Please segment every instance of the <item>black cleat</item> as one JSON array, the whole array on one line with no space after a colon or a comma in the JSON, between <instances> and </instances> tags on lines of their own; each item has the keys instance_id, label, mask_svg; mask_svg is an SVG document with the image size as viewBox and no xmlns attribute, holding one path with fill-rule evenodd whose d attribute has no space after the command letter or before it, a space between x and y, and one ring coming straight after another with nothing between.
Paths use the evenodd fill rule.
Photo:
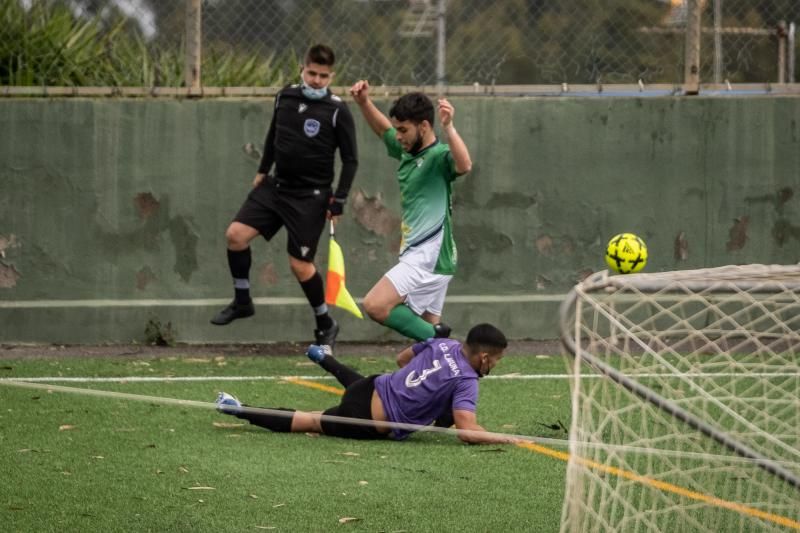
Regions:
<instances>
[{"instance_id":1,"label":"black cleat","mask_svg":"<svg viewBox=\"0 0 800 533\"><path fill-rule=\"evenodd\" d=\"M451 333L451 328L445 324L440 322L440 323L434 325L435 335L434 333L434 338L449 338Z\"/></svg>"},{"instance_id":2,"label":"black cleat","mask_svg":"<svg viewBox=\"0 0 800 533\"><path fill-rule=\"evenodd\" d=\"M246 304L238 304L234 301L218 313L211 319L211 323L217 325L226 325L236 319L249 317L255 314L255 310L252 301L251 301Z\"/></svg>"},{"instance_id":3,"label":"black cleat","mask_svg":"<svg viewBox=\"0 0 800 533\"><path fill-rule=\"evenodd\" d=\"M320 345L326 345L332 347L334 346L336 338L339 332L339 326L335 319L331 319L332 323L331 327L325 330L316 329L314 330L315 344Z\"/></svg>"}]
</instances>

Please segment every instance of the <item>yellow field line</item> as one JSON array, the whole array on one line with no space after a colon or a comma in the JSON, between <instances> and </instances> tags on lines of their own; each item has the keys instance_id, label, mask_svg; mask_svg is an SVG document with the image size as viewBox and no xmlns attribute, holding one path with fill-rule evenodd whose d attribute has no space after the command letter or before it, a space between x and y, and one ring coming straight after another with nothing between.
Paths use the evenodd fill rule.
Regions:
<instances>
[{"instance_id":1,"label":"yellow field line","mask_svg":"<svg viewBox=\"0 0 800 533\"><path fill-rule=\"evenodd\" d=\"M768 521L800 531L800 522L783 516L765 512L747 506L694 491L675 485L643 476L615 467L606 465L582 458L576 458L577 462L587 467L638 482L644 485L723 508ZM527 441L516 446L547 456L567 462L570 460L570 454ZM287 382L336 394L341 396L344 391L339 388L329 386L306 380L294 378L284 378Z\"/></svg>"},{"instance_id":2,"label":"yellow field line","mask_svg":"<svg viewBox=\"0 0 800 533\"><path fill-rule=\"evenodd\" d=\"M694 491L669 483L652 479L615 467L606 465L582 458L576 458L577 462L587 467L640 483L644 485L723 508L776 523L800 531L800 523L787 517L770 513ZM532 443L521 443L517 446L548 456L565 461L569 461L570 454Z\"/></svg>"},{"instance_id":3,"label":"yellow field line","mask_svg":"<svg viewBox=\"0 0 800 533\"><path fill-rule=\"evenodd\" d=\"M329 386L314 382L298 378L286 377L284 381L323 391L328 392L339 395L339 396L343 395L344 391L343 389Z\"/></svg>"}]
</instances>

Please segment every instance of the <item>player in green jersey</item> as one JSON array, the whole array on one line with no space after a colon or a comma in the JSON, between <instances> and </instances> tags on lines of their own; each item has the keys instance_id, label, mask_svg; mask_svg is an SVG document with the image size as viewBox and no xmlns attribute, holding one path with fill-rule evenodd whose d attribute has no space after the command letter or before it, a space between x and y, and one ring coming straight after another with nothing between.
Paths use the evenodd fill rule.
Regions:
<instances>
[{"instance_id":1,"label":"player in green jersey","mask_svg":"<svg viewBox=\"0 0 800 533\"><path fill-rule=\"evenodd\" d=\"M451 207L451 186L456 178L470 171L472 164L467 147L455 128L453 121L455 110L446 99L438 100L438 113L442 129L449 144L440 143L434 130L435 106L426 95L417 92L404 95L394 102L387 117L374 105L369 95L369 83L362 79L352 86L350 92L372 130L383 140L389 156L400 161L397 175L401 196L402 222L402 237L399 262L378 281L364 298L363 307L372 319L408 337L421 341L432 337L449 335L449 328L440 321L448 284L456 270L457 252L452 230Z\"/></svg>"}]
</instances>

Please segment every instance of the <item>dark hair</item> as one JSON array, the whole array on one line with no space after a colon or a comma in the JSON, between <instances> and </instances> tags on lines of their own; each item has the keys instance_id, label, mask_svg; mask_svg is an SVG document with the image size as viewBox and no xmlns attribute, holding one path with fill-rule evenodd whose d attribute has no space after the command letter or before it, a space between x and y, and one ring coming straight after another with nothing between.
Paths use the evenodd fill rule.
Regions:
<instances>
[{"instance_id":1,"label":"dark hair","mask_svg":"<svg viewBox=\"0 0 800 533\"><path fill-rule=\"evenodd\" d=\"M321 65L333 66L335 63L335 54L331 48L323 44L317 44L310 47L306 53L305 58L305 64L314 63Z\"/></svg>"},{"instance_id":2,"label":"dark hair","mask_svg":"<svg viewBox=\"0 0 800 533\"><path fill-rule=\"evenodd\" d=\"M499 352L503 350L507 347L507 340L505 336L499 329L492 325L487 323L482 323L471 328L466 339L466 343L472 351L480 351Z\"/></svg>"},{"instance_id":3,"label":"dark hair","mask_svg":"<svg viewBox=\"0 0 800 533\"><path fill-rule=\"evenodd\" d=\"M433 126L434 124L434 109L432 101L425 94L418 92L413 92L404 95L396 100L393 104L389 112L389 116L401 122L408 120L416 124L426 120Z\"/></svg>"}]
</instances>

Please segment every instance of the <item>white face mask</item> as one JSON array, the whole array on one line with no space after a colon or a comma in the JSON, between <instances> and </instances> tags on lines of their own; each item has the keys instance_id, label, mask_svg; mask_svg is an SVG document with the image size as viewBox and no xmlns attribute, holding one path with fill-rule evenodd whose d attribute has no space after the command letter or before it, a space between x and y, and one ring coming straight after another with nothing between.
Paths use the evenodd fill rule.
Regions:
<instances>
[{"instance_id":1,"label":"white face mask","mask_svg":"<svg viewBox=\"0 0 800 533\"><path fill-rule=\"evenodd\" d=\"M305 97L312 100L317 100L321 99L326 96L327 92L327 87L325 87L318 89L311 87L304 82L301 82L301 88L302 92Z\"/></svg>"}]
</instances>

